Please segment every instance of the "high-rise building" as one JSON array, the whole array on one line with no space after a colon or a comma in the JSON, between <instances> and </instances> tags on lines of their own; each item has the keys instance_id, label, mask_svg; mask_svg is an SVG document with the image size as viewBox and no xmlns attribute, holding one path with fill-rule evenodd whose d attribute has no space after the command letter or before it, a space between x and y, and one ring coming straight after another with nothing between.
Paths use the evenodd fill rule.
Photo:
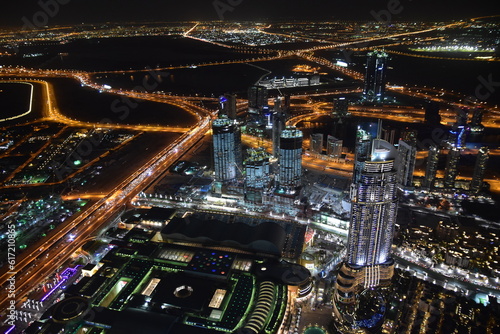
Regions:
<instances>
[{"instance_id":1,"label":"high-rise building","mask_svg":"<svg viewBox=\"0 0 500 334\"><path fill-rule=\"evenodd\" d=\"M448 151L446 166L444 179L443 183L445 188L454 188L455 184L455 180L458 173L458 165L460 157L461 150L457 147L453 147Z\"/></svg>"},{"instance_id":2,"label":"high-rise building","mask_svg":"<svg viewBox=\"0 0 500 334\"><path fill-rule=\"evenodd\" d=\"M279 172L278 179L279 187L289 189L294 189L301 186L302 168L302 150L303 136L302 132L294 127L286 127L286 129L282 131L280 138L279 157Z\"/></svg>"},{"instance_id":3,"label":"high-rise building","mask_svg":"<svg viewBox=\"0 0 500 334\"><path fill-rule=\"evenodd\" d=\"M456 111L456 113L455 126L459 127L461 126L462 127L466 125L468 120L469 110L468 108L458 108Z\"/></svg>"},{"instance_id":4,"label":"high-rise building","mask_svg":"<svg viewBox=\"0 0 500 334\"><path fill-rule=\"evenodd\" d=\"M357 156L355 164L362 166L356 169L359 173L353 180L350 191L351 207L351 214L346 258L340 269L335 286L333 315L337 321L348 326L356 326L353 320L358 320L363 315L351 316L344 308L354 310L359 308L352 306L359 302L359 295L365 290L372 287L388 286L394 273L394 262L389 255L391 249L397 210L397 195L395 161L397 152L394 146L386 141L376 138L372 143L371 155L365 156Z\"/></svg>"},{"instance_id":5,"label":"high-rise building","mask_svg":"<svg viewBox=\"0 0 500 334\"><path fill-rule=\"evenodd\" d=\"M266 87L262 86L253 86L248 89L248 104L249 110L258 113L262 112L264 108L268 106L268 91Z\"/></svg>"},{"instance_id":6,"label":"high-rise building","mask_svg":"<svg viewBox=\"0 0 500 334\"><path fill-rule=\"evenodd\" d=\"M385 94L386 77L388 54L382 51L374 51L367 54L366 68L364 84L363 97L366 101L371 102L379 103L383 102Z\"/></svg>"},{"instance_id":7,"label":"high-rise building","mask_svg":"<svg viewBox=\"0 0 500 334\"><path fill-rule=\"evenodd\" d=\"M272 129L271 133L273 146L273 153L272 153L275 158L279 158L279 146L281 134L282 132L285 128L285 113L281 111L274 111L273 114Z\"/></svg>"},{"instance_id":8,"label":"high-rise building","mask_svg":"<svg viewBox=\"0 0 500 334\"><path fill-rule=\"evenodd\" d=\"M245 187L248 188L259 189L263 189L268 187L270 183L270 164L269 160L270 156L263 148L251 148L247 150L247 157L244 164L245 166Z\"/></svg>"},{"instance_id":9,"label":"high-rise building","mask_svg":"<svg viewBox=\"0 0 500 334\"><path fill-rule=\"evenodd\" d=\"M245 187L255 189L263 189L268 187L271 181L269 159L269 154L262 148L251 148L247 150L247 157L245 160Z\"/></svg>"},{"instance_id":10,"label":"high-rise building","mask_svg":"<svg viewBox=\"0 0 500 334\"><path fill-rule=\"evenodd\" d=\"M417 131L413 130L410 130L406 129L408 130L403 130L401 133L401 138L399 138L408 144L413 146L417 146Z\"/></svg>"},{"instance_id":11,"label":"high-rise building","mask_svg":"<svg viewBox=\"0 0 500 334\"><path fill-rule=\"evenodd\" d=\"M274 99L274 103L273 110L275 112L282 112L284 108L284 99L282 96L278 96Z\"/></svg>"},{"instance_id":12,"label":"high-rise building","mask_svg":"<svg viewBox=\"0 0 500 334\"><path fill-rule=\"evenodd\" d=\"M480 192L482 188L484 176L489 158L489 149L486 147L481 147L478 151L474 170L471 182L470 189L471 192L476 193Z\"/></svg>"},{"instance_id":13,"label":"high-rise building","mask_svg":"<svg viewBox=\"0 0 500 334\"><path fill-rule=\"evenodd\" d=\"M332 158L337 159L338 159L342 156L343 141L334 137L335 136L328 135L327 138L327 155Z\"/></svg>"},{"instance_id":14,"label":"high-rise building","mask_svg":"<svg viewBox=\"0 0 500 334\"><path fill-rule=\"evenodd\" d=\"M236 96L232 94L225 94L222 96L220 96L219 101L219 115L225 115L230 119L235 120L237 116Z\"/></svg>"},{"instance_id":15,"label":"high-rise building","mask_svg":"<svg viewBox=\"0 0 500 334\"><path fill-rule=\"evenodd\" d=\"M223 182L234 180L240 174L241 168L241 135L239 129L232 120L225 117L217 119L212 122L213 140L213 153L215 177L216 181Z\"/></svg>"},{"instance_id":16,"label":"high-rise building","mask_svg":"<svg viewBox=\"0 0 500 334\"><path fill-rule=\"evenodd\" d=\"M335 117L344 117L348 115L348 113L349 101L344 97L333 98L333 103L332 116Z\"/></svg>"},{"instance_id":17,"label":"high-rise building","mask_svg":"<svg viewBox=\"0 0 500 334\"><path fill-rule=\"evenodd\" d=\"M386 263L392 242L397 203L396 182L396 172L394 164L397 152L393 145L383 140L375 139L372 144L372 151L369 159L361 158L355 163L362 165L361 172L356 182L351 185L351 201L352 205L347 258L347 263L360 266L371 266Z\"/></svg>"},{"instance_id":18,"label":"high-rise building","mask_svg":"<svg viewBox=\"0 0 500 334\"><path fill-rule=\"evenodd\" d=\"M469 109L467 108L460 108L456 110L456 116L455 121L450 131L448 142L448 147L451 148L455 147L458 148L464 148L466 143L466 138L468 130L467 124Z\"/></svg>"},{"instance_id":19,"label":"high-rise building","mask_svg":"<svg viewBox=\"0 0 500 334\"><path fill-rule=\"evenodd\" d=\"M315 133L317 134L312 134L310 137L310 151L318 154L322 154L323 152L323 137L324 137L322 133Z\"/></svg>"},{"instance_id":20,"label":"high-rise building","mask_svg":"<svg viewBox=\"0 0 500 334\"><path fill-rule=\"evenodd\" d=\"M480 132L484 131L484 127L482 124L483 117L484 113L484 109L480 107L478 107L473 110L473 114L471 119L470 126L472 132Z\"/></svg>"},{"instance_id":21,"label":"high-rise building","mask_svg":"<svg viewBox=\"0 0 500 334\"><path fill-rule=\"evenodd\" d=\"M262 148L251 148L247 150L247 157L244 163L245 173L245 201L248 203L262 203L264 194L269 187L271 182L270 173L270 155Z\"/></svg>"},{"instance_id":22,"label":"high-rise building","mask_svg":"<svg viewBox=\"0 0 500 334\"><path fill-rule=\"evenodd\" d=\"M391 144L394 145L395 140L396 136L396 132L395 129L385 128L387 129L382 129L382 135L383 139L387 141Z\"/></svg>"},{"instance_id":23,"label":"high-rise building","mask_svg":"<svg viewBox=\"0 0 500 334\"><path fill-rule=\"evenodd\" d=\"M438 168L439 156L439 150L437 146L432 146L429 148L426 169L423 183L423 187L429 188L429 189L434 187L434 183L435 181Z\"/></svg>"},{"instance_id":24,"label":"high-rise building","mask_svg":"<svg viewBox=\"0 0 500 334\"><path fill-rule=\"evenodd\" d=\"M413 184L413 174L415 167L417 147L400 139L398 143L398 152L396 161L397 171L397 182L398 186L404 189L412 188Z\"/></svg>"},{"instance_id":25,"label":"high-rise building","mask_svg":"<svg viewBox=\"0 0 500 334\"><path fill-rule=\"evenodd\" d=\"M370 133L366 131L360 126L358 126L357 131L356 137L355 152L355 161L368 159L371 151L372 137ZM357 181L363 167L363 164L355 164L354 169L353 181Z\"/></svg>"}]
</instances>

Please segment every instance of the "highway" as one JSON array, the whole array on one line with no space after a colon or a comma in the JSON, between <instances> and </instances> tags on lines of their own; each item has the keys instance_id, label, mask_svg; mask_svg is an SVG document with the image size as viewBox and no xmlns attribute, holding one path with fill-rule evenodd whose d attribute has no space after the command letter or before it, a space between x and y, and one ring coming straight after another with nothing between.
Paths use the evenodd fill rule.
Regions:
<instances>
[{"instance_id":1,"label":"highway","mask_svg":"<svg viewBox=\"0 0 500 334\"><path fill-rule=\"evenodd\" d=\"M104 195L95 202L86 206L83 211L69 219L60 225L45 238L27 249L17 258L14 272L16 272L16 300L20 301L22 296L36 287L40 284L78 249L87 238L107 224L111 218L122 210L123 206L158 177L161 173L176 161L205 135L210 127L211 120L215 117L215 113L187 102L190 112L196 112L200 120L197 126L186 132L179 138L161 151L146 164L134 172L117 186L109 193ZM8 279L13 276L5 265L0 272L0 286L2 290L0 294L0 309L5 310L8 305L9 301L5 287ZM57 116L56 109L52 103L53 95L47 102L47 112L50 117ZM76 235L74 241L67 242L69 234Z\"/></svg>"}]
</instances>

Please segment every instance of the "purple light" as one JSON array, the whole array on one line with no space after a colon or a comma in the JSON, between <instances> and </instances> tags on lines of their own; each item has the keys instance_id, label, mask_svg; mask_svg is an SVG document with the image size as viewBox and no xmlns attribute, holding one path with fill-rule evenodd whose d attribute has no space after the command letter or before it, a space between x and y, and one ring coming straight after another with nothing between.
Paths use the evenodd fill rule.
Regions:
<instances>
[{"instance_id":1,"label":"purple light","mask_svg":"<svg viewBox=\"0 0 500 334\"><path fill-rule=\"evenodd\" d=\"M67 280L76 273L77 269L80 266L77 266L74 268L69 267L64 270L61 275L61 281L48 292L42 297L41 302L43 302L61 286Z\"/></svg>"},{"instance_id":2,"label":"purple light","mask_svg":"<svg viewBox=\"0 0 500 334\"><path fill-rule=\"evenodd\" d=\"M66 278L63 278L60 282L49 291L41 300L41 302L43 302L57 289L66 281Z\"/></svg>"},{"instance_id":3,"label":"purple light","mask_svg":"<svg viewBox=\"0 0 500 334\"><path fill-rule=\"evenodd\" d=\"M11 325L13 326L9 328L5 333L5 334L9 334L15 327L15 325Z\"/></svg>"}]
</instances>

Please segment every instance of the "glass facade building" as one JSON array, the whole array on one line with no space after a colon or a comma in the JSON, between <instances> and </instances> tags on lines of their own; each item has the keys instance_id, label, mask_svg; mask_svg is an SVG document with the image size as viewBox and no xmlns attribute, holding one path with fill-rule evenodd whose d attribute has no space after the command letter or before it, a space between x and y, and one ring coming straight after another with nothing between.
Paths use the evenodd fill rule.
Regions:
<instances>
[{"instance_id":1,"label":"glass facade building","mask_svg":"<svg viewBox=\"0 0 500 334\"><path fill-rule=\"evenodd\" d=\"M278 179L280 187L289 188L295 188L300 187L302 174L302 153L303 133L294 127L288 127L282 131L280 138L279 155L279 172Z\"/></svg>"},{"instance_id":2,"label":"glass facade building","mask_svg":"<svg viewBox=\"0 0 500 334\"><path fill-rule=\"evenodd\" d=\"M487 147L483 147L478 150L478 153L473 174L470 189L472 193L478 193L482 189L484 176L489 158L489 150Z\"/></svg>"},{"instance_id":3,"label":"glass facade building","mask_svg":"<svg viewBox=\"0 0 500 334\"><path fill-rule=\"evenodd\" d=\"M375 51L368 53L367 57L363 96L364 99L369 102L374 102L378 103L383 102L385 93L386 76L387 66L388 54L382 51Z\"/></svg>"},{"instance_id":4,"label":"glass facade building","mask_svg":"<svg viewBox=\"0 0 500 334\"><path fill-rule=\"evenodd\" d=\"M242 168L238 166L241 162L241 140L239 130L232 120L225 118L221 118L213 121L212 125L213 137L213 153L215 180L221 182L225 182L233 180L237 177L239 172L238 168Z\"/></svg>"},{"instance_id":5,"label":"glass facade building","mask_svg":"<svg viewBox=\"0 0 500 334\"><path fill-rule=\"evenodd\" d=\"M352 183L350 192L351 202L351 215L347 253L347 263L358 266L371 266L386 263L392 243L397 206L396 172L394 162L396 155L396 148L384 140L374 139L372 148L371 159L360 159L355 162L363 167L356 169L360 172L356 181Z\"/></svg>"}]
</instances>

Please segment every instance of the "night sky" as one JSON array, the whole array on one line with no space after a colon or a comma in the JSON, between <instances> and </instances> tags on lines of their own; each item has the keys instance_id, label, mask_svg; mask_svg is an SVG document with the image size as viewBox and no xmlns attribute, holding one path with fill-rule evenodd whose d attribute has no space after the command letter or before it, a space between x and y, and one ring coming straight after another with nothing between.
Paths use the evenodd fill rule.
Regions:
<instances>
[{"instance_id":1,"label":"night sky","mask_svg":"<svg viewBox=\"0 0 500 334\"><path fill-rule=\"evenodd\" d=\"M16 0L2 2L0 13L0 25L21 27L25 16L31 23L36 15L45 11L48 15L44 14L48 19L48 25L86 23L114 22L155 21L212 20L222 19L227 20L303 20L307 19L318 20L375 20L373 13L389 13L392 9L391 20L442 20L459 19L500 13L495 8L498 3L494 1L407 0L368 0L362 1L348 0L190 0L40 0ZM44 11L42 4L51 4ZM388 20L387 16L382 15L381 20ZM218 3L219 10L215 10Z\"/></svg>"}]
</instances>

